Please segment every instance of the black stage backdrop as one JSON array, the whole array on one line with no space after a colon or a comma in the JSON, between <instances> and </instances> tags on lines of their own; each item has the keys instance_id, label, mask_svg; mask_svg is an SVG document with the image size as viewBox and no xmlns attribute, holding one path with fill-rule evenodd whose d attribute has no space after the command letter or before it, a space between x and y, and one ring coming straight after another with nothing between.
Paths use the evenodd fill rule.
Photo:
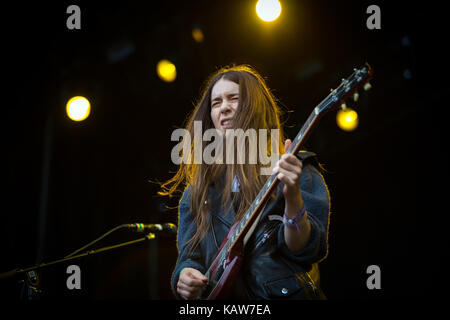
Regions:
<instances>
[{"instance_id":1,"label":"black stage backdrop","mask_svg":"<svg viewBox=\"0 0 450 320\"><path fill-rule=\"evenodd\" d=\"M322 119L307 143L307 149L316 152L327 171L325 176L331 195L331 214L328 258L321 263L322 286L329 300L365 299L437 298L445 280L443 261L448 249L444 246L447 209L440 205L446 201L448 160L443 132L447 104L444 99L445 69L443 8L407 3L332 1L282 1L283 10L279 19L269 25L256 18L254 1L182 1L138 2L132 1L93 3L86 1L62 2L52 5L36 3L2 6L3 112L4 187L2 206L0 272L61 258L122 223L177 223L176 199L167 199L156 196L159 187L148 180L165 181L177 167L171 162L170 153L176 143L170 140L171 132L182 125L198 96L204 80L217 68L234 63L248 63L262 73L287 114L287 136L294 137L313 108L355 68L369 62L375 72L371 91L361 93L356 109L361 122L354 132L344 132L337 127L334 112ZM159 233L153 241L41 270L41 300L171 299L170 278L177 256L176 237ZM74 95L88 96L92 105L91 116L81 123L70 121L65 114L65 102ZM2 299L13 300L21 299L21 276L0 280ZM177 79L172 83L161 82L156 73L156 63L162 59L170 59L177 66ZM95 248L140 238L139 234L121 229L98 243ZM77 264L81 271L81 290L69 290L66 285L68 264ZM76 3L81 10L81 30L68 30L66 7ZM367 29L367 7L377 4L381 10L381 29ZM370 265L380 266L381 289L369 290L366 284ZM190 32L197 27L203 31L204 42L195 42Z\"/></svg>"}]
</instances>

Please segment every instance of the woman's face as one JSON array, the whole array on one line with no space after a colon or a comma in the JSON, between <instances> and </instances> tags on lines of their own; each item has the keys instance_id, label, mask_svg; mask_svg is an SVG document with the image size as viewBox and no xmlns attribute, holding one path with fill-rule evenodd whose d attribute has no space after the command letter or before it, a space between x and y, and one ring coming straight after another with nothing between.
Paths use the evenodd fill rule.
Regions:
<instances>
[{"instance_id":1,"label":"woman's face","mask_svg":"<svg viewBox=\"0 0 450 320\"><path fill-rule=\"evenodd\" d=\"M224 132L228 129L233 128L233 118L235 114L239 104L239 85L232 81L221 78L213 87L211 93L211 118L216 129L220 130Z\"/></svg>"}]
</instances>

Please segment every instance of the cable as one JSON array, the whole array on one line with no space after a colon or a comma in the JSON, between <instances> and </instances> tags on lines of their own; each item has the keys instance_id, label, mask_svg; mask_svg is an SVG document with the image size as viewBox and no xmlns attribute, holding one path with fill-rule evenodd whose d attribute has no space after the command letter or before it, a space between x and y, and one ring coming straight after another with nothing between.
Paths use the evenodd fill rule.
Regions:
<instances>
[{"instance_id":1,"label":"cable","mask_svg":"<svg viewBox=\"0 0 450 320\"><path fill-rule=\"evenodd\" d=\"M129 226L126 224L122 224L112 229L101 236L93 241L89 243L83 247L77 250L66 256L64 257L66 258L70 257L83 250L91 246L104 238L110 234L120 229Z\"/></svg>"}]
</instances>

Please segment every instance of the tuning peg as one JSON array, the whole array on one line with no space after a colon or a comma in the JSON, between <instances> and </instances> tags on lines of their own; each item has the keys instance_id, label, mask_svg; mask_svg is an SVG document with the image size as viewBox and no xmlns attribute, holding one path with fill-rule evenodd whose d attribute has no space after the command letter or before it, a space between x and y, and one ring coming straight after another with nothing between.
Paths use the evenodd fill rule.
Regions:
<instances>
[{"instance_id":1,"label":"tuning peg","mask_svg":"<svg viewBox=\"0 0 450 320\"><path fill-rule=\"evenodd\" d=\"M356 92L353 94L353 98L354 102L357 102L359 98L359 94L360 93Z\"/></svg>"},{"instance_id":2,"label":"tuning peg","mask_svg":"<svg viewBox=\"0 0 450 320\"><path fill-rule=\"evenodd\" d=\"M364 85L364 90L367 91L371 89L372 87L370 83L369 82Z\"/></svg>"}]
</instances>

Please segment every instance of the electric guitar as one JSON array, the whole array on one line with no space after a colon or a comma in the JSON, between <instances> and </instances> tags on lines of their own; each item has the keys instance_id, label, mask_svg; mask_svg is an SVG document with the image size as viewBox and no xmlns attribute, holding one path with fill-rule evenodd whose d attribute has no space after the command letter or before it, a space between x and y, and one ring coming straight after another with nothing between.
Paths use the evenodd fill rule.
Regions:
<instances>
[{"instance_id":1,"label":"electric guitar","mask_svg":"<svg viewBox=\"0 0 450 320\"><path fill-rule=\"evenodd\" d=\"M234 281L243 259L244 247L247 241L254 231L265 206L270 197L271 193L275 190L279 182L276 172L269 177L251 205L247 210L243 218L232 226L222 243L211 265L205 274L208 279L208 283L200 298L210 300L226 298L230 288ZM321 102L316 106L289 147L286 153L295 154L300 151L312 129L321 117L325 114L340 107L346 108L344 104L348 97L352 96L356 103L358 96L357 90L362 86L367 91L371 86L369 82L373 74L371 67L367 63L361 68L356 70L347 78L342 80L341 84L335 89Z\"/></svg>"}]
</instances>

